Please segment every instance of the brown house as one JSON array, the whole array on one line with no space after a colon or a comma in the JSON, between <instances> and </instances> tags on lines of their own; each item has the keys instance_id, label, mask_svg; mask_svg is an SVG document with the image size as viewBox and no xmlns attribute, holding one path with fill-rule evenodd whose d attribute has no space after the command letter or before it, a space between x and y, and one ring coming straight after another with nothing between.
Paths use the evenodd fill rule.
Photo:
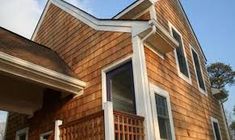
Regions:
<instances>
[{"instance_id":1,"label":"brown house","mask_svg":"<svg viewBox=\"0 0 235 140\"><path fill-rule=\"evenodd\" d=\"M205 65L206 58L181 5L178 0L138 0L111 19L98 19L79 9L61 0L49 0L32 37L33 42L4 29L0 28L0 76L1 80L0 97L0 109L9 111L6 135L6 140L45 140L49 139L62 140L170 140L229 140L228 133L223 111L220 103L224 96L223 92L215 89L211 90Z\"/></svg>"}]
</instances>

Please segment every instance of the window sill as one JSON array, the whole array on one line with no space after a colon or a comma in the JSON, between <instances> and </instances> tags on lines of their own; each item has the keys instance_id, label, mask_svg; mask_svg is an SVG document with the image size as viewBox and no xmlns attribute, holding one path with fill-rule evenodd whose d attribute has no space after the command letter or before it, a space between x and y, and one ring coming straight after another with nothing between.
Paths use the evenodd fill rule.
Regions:
<instances>
[{"instance_id":1,"label":"window sill","mask_svg":"<svg viewBox=\"0 0 235 140\"><path fill-rule=\"evenodd\" d=\"M192 81L190 77L188 77L183 74L178 70L178 76L189 84L192 85Z\"/></svg>"}]
</instances>

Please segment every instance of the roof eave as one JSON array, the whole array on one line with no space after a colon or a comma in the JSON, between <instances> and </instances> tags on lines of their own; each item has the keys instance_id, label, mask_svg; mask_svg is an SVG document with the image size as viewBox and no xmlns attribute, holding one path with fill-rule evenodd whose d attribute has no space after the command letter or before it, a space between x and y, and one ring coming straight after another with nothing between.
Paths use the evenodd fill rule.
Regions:
<instances>
[{"instance_id":1,"label":"roof eave","mask_svg":"<svg viewBox=\"0 0 235 140\"><path fill-rule=\"evenodd\" d=\"M39 84L54 88L59 90L77 95L79 95L83 92L79 92L84 89L86 85L86 83L75 78L63 74L43 67L32 63L13 56L7 54L2 52L0 52L0 71L14 75L30 81L35 82Z\"/></svg>"}]
</instances>

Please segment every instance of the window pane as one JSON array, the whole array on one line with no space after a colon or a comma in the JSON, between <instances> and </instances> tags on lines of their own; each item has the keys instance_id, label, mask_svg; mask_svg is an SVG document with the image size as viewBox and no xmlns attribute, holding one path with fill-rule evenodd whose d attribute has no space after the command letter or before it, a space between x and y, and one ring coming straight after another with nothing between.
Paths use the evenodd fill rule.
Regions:
<instances>
[{"instance_id":1,"label":"window pane","mask_svg":"<svg viewBox=\"0 0 235 140\"><path fill-rule=\"evenodd\" d=\"M161 96L156 94L155 97L156 101L156 105L158 118L158 122L159 126L160 136L162 140L170 140L172 139L171 132L170 122L169 117L167 105L167 101L165 97Z\"/></svg>"},{"instance_id":2,"label":"window pane","mask_svg":"<svg viewBox=\"0 0 235 140\"><path fill-rule=\"evenodd\" d=\"M188 69L187 67L185 55L183 49L183 44L181 36L173 29L172 28L173 37L179 42L179 46L176 50L178 61L181 74L182 72L185 76L189 77Z\"/></svg>"},{"instance_id":3,"label":"window pane","mask_svg":"<svg viewBox=\"0 0 235 140\"><path fill-rule=\"evenodd\" d=\"M108 100L113 102L113 106L114 110L127 112L136 114L135 103L134 85L133 80L132 67L131 63L128 63L108 73L107 74L107 84L108 96Z\"/></svg>"},{"instance_id":4,"label":"window pane","mask_svg":"<svg viewBox=\"0 0 235 140\"><path fill-rule=\"evenodd\" d=\"M205 87L202 75L201 67L199 61L198 56L195 51L192 50L194 62L195 64L197 76L200 88L204 90L205 90Z\"/></svg>"},{"instance_id":5,"label":"window pane","mask_svg":"<svg viewBox=\"0 0 235 140\"><path fill-rule=\"evenodd\" d=\"M216 140L221 140L221 136L220 135L218 123L214 122L213 123L214 129L216 137Z\"/></svg>"},{"instance_id":6,"label":"window pane","mask_svg":"<svg viewBox=\"0 0 235 140\"><path fill-rule=\"evenodd\" d=\"M26 134L22 134L19 136L19 140L26 140Z\"/></svg>"}]
</instances>

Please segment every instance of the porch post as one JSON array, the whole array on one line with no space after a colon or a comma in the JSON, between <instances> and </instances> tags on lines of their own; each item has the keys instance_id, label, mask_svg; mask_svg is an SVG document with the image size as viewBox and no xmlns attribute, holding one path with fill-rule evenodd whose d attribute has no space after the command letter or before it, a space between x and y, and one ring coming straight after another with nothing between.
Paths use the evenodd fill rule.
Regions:
<instances>
[{"instance_id":1,"label":"porch post","mask_svg":"<svg viewBox=\"0 0 235 140\"><path fill-rule=\"evenodd\" d=\"M133 48L133 67L134 79L135 89L136 99L137 115L139 115L145 117L144 125L145 131L145 139L150 140L154 140L153 126L152 119L150 99L149 86L148 84L147 69L145 60L144 47L142 40L137 36L133 36L132 40Z\"/></svg>"},{"instance_id":2,"label":"porch post","mask_svg":"<svg viewBox=\"0 0 235 140\"><path fill-rule=\"evenodd\" d=\"M55 129L54 136L54 140L60 140L60 128L58 128L62 125L62 121L60 120L56 120L55 123Z\"/></svg>"},{"instance_id":3,"label":"porch post","mask_svg":"<svg viewBox=\"0 0 235 140\"><path fill-rule=\"evenodd\" d=\"M108 101L104 103L104 116L105 122L104 120L105 124L105 140L114 140L114 123L113 108L113 103L109 101Z\"/></svg>"}]
</instances>

